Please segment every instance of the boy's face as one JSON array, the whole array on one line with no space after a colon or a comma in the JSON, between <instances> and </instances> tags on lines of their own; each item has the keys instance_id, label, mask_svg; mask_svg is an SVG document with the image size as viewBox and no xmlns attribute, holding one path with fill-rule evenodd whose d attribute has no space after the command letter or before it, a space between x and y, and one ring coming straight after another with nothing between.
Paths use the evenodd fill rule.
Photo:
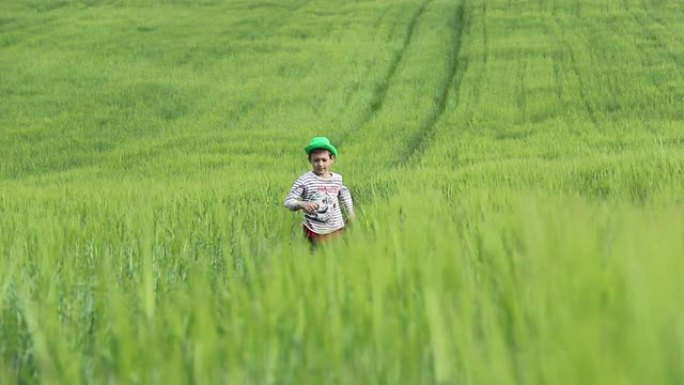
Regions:
<instances>
[{"instance_id":1,"label":"boy's face","mask_svg":"<svg viewBox=\"0 0 684 385\"><path fill-rule=\"evenodd\" d=\"M309 155L309 160L312 166L312 170L316 175L323 176L327 175L330 171L331 167L335 160L327 150L315 150Z\"/></svg>"}]
</instances>

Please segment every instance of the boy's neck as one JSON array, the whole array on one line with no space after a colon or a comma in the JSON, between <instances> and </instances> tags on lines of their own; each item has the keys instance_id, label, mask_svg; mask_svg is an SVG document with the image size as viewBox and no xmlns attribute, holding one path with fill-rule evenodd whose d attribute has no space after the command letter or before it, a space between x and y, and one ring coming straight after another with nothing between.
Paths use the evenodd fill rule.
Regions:
<instances>
[{"instance_id":1,"label":"boy's neck","mask_svg":"<svg viewBox=\"0 0 684 385\"><path fill-rule=\"evenodd\" d=\"M332 172L328 171L326 173L320 174L316 173L316 171L312 171L315 175L321 178L326 179L331 178L332 176Z\"/></svg>"}]
</instances>

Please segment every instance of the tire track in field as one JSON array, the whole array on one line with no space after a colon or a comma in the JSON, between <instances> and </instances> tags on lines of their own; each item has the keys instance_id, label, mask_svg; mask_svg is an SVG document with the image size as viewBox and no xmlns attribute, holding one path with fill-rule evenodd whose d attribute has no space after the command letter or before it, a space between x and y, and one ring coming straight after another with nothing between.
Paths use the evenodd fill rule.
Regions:
<instances>
[{"instance_id":1,"label":"tire track in field","mask_svg":"<svg viewBox=\"0 0 684 385\"><path fill-rule=\"evenodd\" d=\"M642 65L651 66L654 51L658 57L666 58L673 64L678 68L674 72L681 73L684 66L684 56L676 54L682 50L682 45L680 40L671 35L672 39L663 36L664 31L670 31L668 23L659 16L653 14L653 10L644 3L642 3L641 11L636 10L632 7L626 10L634 21L638 26L642 35L650 42L651 48L638 43L636 46L642 58L650 58L647 60L642 59ZM684 97L680 87L652 78L650 83L658 89L659 94L651 96L652 103L659 105L664 100L665 103L675 105L681 103ZM682 115L681 109L678 108L665 113L672 119L681 119ZM654 105L654 109L660 109Z\"/></svg>"},{"instance_id":2,"label":"tire track in field","mask_svg":"<svg viewBox=\"0 0 684 385\"><path fill-rule=\"evenodd\" d=\"M280 31L290 24L290 21L300 22L297 18L301 10L311 4L311 0L302 0L292 6L287 8L286 15L281 21L278 25L275 31ZM287 22L283 21L287 20Z\"/></svg>"},{"instance_id":3,"label":"tire track in field","mask_svg":"<svg viewBox=\"0 0 684 385\"><path fill-rule=\"evenodd\" d=\"M403 42L401 48L393 57L386 74L381 83L375 88L371 102L367 111L356 126L342 133L337 137L336 142L338 145L344 143L349 136L362 129L383 107L390 84L396 73L398 67L404 57L413 36L417 22L427 7L433 0L425 0L412 16L407 27Z\"/></svg>"},{"instance_id":4,"label":"tire track in field","mask_svg":"<svg viewBox=\"0 0 684 385\"><path fill-rule=\"evenodd\" d=\"M480 12L481 12L482 24L480 31L482 42L482 55L480 60L473 67L473 84L479 84L484 80L482 80L487 72L487 66L490 54L489 43L489 35L487 22L488 12L487 2L483 0ZM469 91L468 98L471 100L480 100L480 87L472 87ZM466 108L464 112L463 122L471 122L475 113L475 109L471 108Z\"/></svg>"},{"instance_id":5,"label":"tire track in field","mask_svg":"<svg viewBox=\"0 0 684 385\"><path fill-rule=\"evenodd\" d=\"M680 66L684 66L684 57L673 52L671 45L655 32L648 26L650 20L650 24L656 24L660 26L664 29L668 28L667 24L665 23L659 18L648 11L648 7L644 4L643 8L643 12L636 12L630 9L626 9L634 20L644 32L645 36L654 43L655 47L662 50L669 58L672 62L676 63ZM647 18L649 20L643 20Z\"/></svg>"},{"instance_id":6,"label":"tire track in field","mask_svg":"<svg viewBox=\"0 0 684 385\"><path fill-rule=\"evenodd\" d=\"M564 92L562 76L562 72L564 52L560 50L552 52L552 64L555 86L555 95L557 100L561 107L563 103L563 96ZM557 43L562 40L556 32L549 27L549 22L546 18L543 18L544 22L542 23L544 30L548 36L554 36L554 43ZM553 17L557 17L557 10L554 5L550 13ZM553 19L550 22L555 22Z\"/></svg>"},{"instance_id":7,"label":"tire track in field","mask_svg":"<svg viewBox=\"0 0 684 385\"><path fill-rule=\"evenodd\" d=\"M670 30L666 21L664 21L662 16L653 13L654 7L645 7L646 11L646 15L647 15L658 24L662 27ZM684 44L684 38L680 35L673 35L674 41L680 45ZM678 11L684 12L684 7Z\"/></svg>"},{"instance_id":8,"label":"tire track in field","mask_svg":"<svg viewBox=\"0 0 684 385\"><path fill-rule=\"evenodd\" d=\"M456 100L456 106L459 103L458 98L464 73L467 67L467 60L459 58L462 45L463 34L465 22L465 0L456 9L454 17L454 22L452 32L452 49L449 56L450 56L449 64L447 68L447 75L444 80L435 100L435 106L427 115L416 134L410 139L406 148L396 165L401 166L405 166L416 161L425 151L427 147L432 141L436 134L436 124L444 113L450 93L453 89Z\"/></svg>"},{"instance_id":9,"label":"tire track in field","mask_svg":"<svg viewBox=\"0 0 684 385\"><path fill-rule=\"evenodd\" d=\"M388 14L390 9L390 7L386 7L376 19L373 23L373 30L377 32L377 31L380 27L381 26L383 21Z\"/></svg>"},{"instance_id":10,"label":"tire track in field","mask_svg":"<svg viewBox=\"0 0 684 385\"><path fill-rule=\"evenodd\" d=\"M516 79L515 86L515 98L517 110L521 112L523 122L527 121L527 100L525 82L525 76L527 69L528 61L523 55L519 55L518 60Z\"/></svg>"},{"instance_id":11,"label":"tire track in field","mask_svg":"<svg viewBox=\"0 0 684 385\"><path fill-rule=\"evenodd\" d=\"M590 120L595 128L598 126L598 120L596 116L596 112L589 100L587 88L585 81L580 72L575 53L572 46L565 36L558 32L563 30L557 14L553 13L553 17L552 21L555 27L551 32L560 43L569 56L571 70L578 82L580 98Z\"/></svg>"}]
</instances>

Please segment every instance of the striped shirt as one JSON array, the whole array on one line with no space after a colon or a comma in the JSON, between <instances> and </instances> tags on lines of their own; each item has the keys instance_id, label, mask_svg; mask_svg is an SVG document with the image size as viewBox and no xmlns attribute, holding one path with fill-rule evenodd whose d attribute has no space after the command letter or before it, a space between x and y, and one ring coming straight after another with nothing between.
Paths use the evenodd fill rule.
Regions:
<instances>
[{"instance_id":1,"label":"striped shirt","mask_svg":"<svg viewBox=\"0 0 684 385\"><path fill-rule=\"evenodd\" d=\"M287 208L293 211L301 209L304 202L317 202L318 208L314 214L304 213L304 226L317 234L327 234L343 228L345 224L340 204L343 205L348 215L353 216L354 212L353 203L350 191L343 184L342 176L333 172L331 178L321 178L310 170L295 181L284 203Z\"/></svg>"}]
</instances>

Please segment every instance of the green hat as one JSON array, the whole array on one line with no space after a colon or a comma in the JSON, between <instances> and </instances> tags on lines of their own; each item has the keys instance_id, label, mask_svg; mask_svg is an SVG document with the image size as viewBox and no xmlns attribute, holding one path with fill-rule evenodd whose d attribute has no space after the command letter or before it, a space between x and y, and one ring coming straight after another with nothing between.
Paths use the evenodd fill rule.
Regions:
<instances>
[{"instance_id":1,"label":"green hat","mask_svg":"<svg viewBox=\"0 0 684 385\"><path fill-rule=\"evenodd\" d=\"M332 145L327 137L314 137L309 144L305 148L305 152L310 155L312 151L319 149L324 149L330 151L333 155L337 156L338 152L336 148Z\"/></svg>"}]
</instances>

